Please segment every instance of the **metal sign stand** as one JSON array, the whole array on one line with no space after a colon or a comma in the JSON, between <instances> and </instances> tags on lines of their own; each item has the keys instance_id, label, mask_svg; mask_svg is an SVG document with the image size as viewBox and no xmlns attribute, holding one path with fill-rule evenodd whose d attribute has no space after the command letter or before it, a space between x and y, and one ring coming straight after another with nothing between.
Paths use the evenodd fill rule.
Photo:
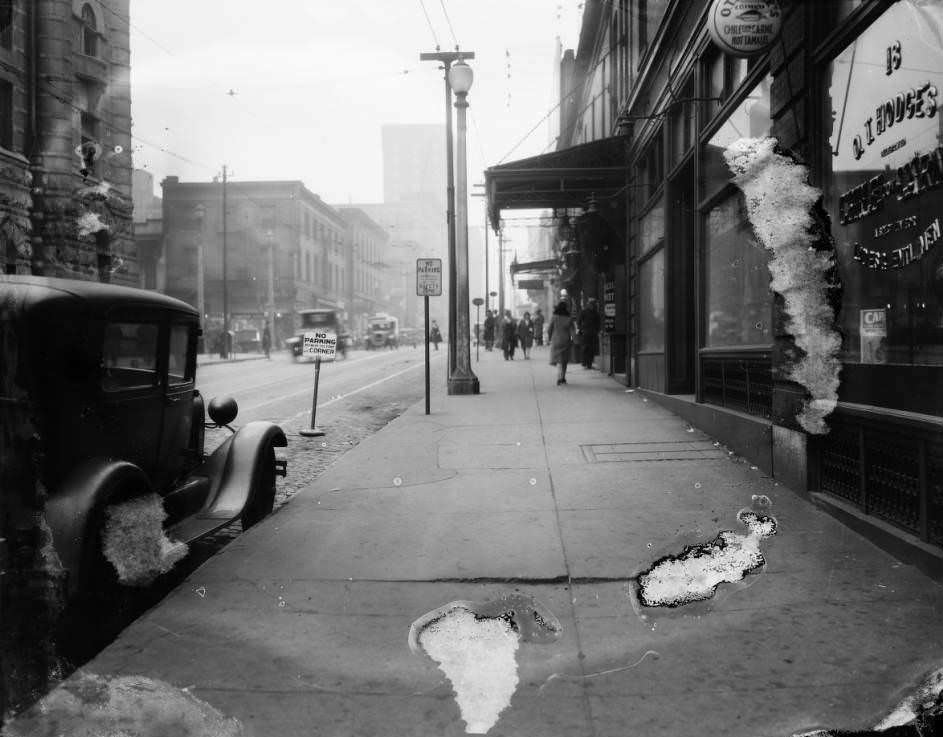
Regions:
<instances>
[{"instance_id":1,"label":"metal sign stand","mask_svg":"<svg viewBox=\"0 0 943 737\"><path fill-rule=\"evenodd\" d=\"M325 431L316 426L316 416L320 370L323 354L331 358L335 357L338 337L332 333L304 333L302 355L313 353L315 357L315 372L310 427L299 430L299 434L305 437L319 437L325 435Z\"/></svg>"},{"instance_id":2,"label":"metal sign stand","mask_svg":"<svg viewBox=\"0 0 943 737\"><path fill-rule=\"evenodd\" d=\"M482 329L480 319L480 307L484 302L483 298L477 297L473 299L473 303L476 307L476 363L479 362L479 348L481 340Z\"/></svg>"},{"instance_id":3,"label":"metal sign stand","mask_svg":"<svg viewBox=\"0 0 943 737\"><path fill-rule=\"evenodd\" d=\"M441 296L442 290L442 260L438 258L417 258L417 296L424 296L425 338L425 414L430 415L430 353L429 349L430 335L429 296ZM450 343L453 337L450 333L449 339Z\"/></svg>"},{"instance_id":4,"label":"metal sign stand","mask_svg":"<svg viewBox=\"0 0 943 737\"><path fill-rule=\"evenodd\" d=\"M325 431L316 426L316 415L318 392L319 377L321 364L321 357L317 356L315 360L315 371L313 397L312 404L310 424L310 428L304 428L299 431L299 434L306 437L319 437L325 435Z\"/></svg>"},{"instance_id":5,"label":"metal sign stand","mask_svg":"<svg viewBox=\"0 0 943 737\"><path fill-rule=\"evenodd\" d=\"M429 349L430 335L429 302L429 296L425 294L424 299L425 335L425 414L430 415L430 353Z\"/></svg>"}]
</instances>

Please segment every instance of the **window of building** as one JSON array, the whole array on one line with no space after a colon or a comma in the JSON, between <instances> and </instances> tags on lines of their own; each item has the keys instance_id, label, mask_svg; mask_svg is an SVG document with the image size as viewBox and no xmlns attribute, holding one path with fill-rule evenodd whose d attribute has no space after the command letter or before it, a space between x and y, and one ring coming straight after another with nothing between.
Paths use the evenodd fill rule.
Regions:
<instances>
[{"instance_id":1,"label":"window of building","mask_svg":"<svg viewBox=\"0 0 943 737\"><path fill-rule=\"evenodd\" d=\"M665 347L665 249L660 249L639 264L639 352L663 352Z\"/></svg>"},{"instance_id":2,"label":"window of building","mask_svg":"<svg viewBox=\"0 0 943 737\"><path fill-rule=\"evenodd\" d=\"M83 4L81 11L82 33L82 52L86 55L96 57L98 56L98 41L99 37L96 17L92 7L88 4Z\"/></svg>"},{"instance_id":3,"label":"window of building","mask_svg":"<svg viewBox=\"0 0 943 737\"><path fill-rule=\"evenodd\" d=\"M694 144L695 124L695 88L693 79L689 79L676 95L669 111L669 133L671 145L670 155L672 164L678 163Z\"/></svg>"},{"instance_id":4,"label":"window of building","mask_svg":"<svg viewBox=\"0 0 943 737\"><path fill-rule=\"evenodd\" d=\"M641 192L644 201L653 196L660 185L664 175L663 158L664 146L662 133L660 129L653 137L651 142L646 150L636 163L636 168L638 180L638 184L642 186Z\"/></svg>"},{"instance_id":5,"label":"window of building","mask_svg":"<svg viewBox=\"0 0 943 737\"><path fill-rule=\"evenodd\" d=\"M5 80L0 80L0 146L7 149L13 149L13 119L14 115L13 104L13 84Z\"/></svg>"},{"instance_id":6,"label":"window of building","mask_svg":"<svg viewBox=\"0 0 943 737\"><path fill-rule=\"evenodd\" d=\"M660 197L655 203L639 220L638 242L639 264L639 352L660 352L664 350L665 340L664 320L665 310L664 274L665 266L664 244L665 234L665 215L664 198Z\"/></svg>"},{"instance_id":7,"label":"window of building","mask_svg":"<svg viewBox=\"0 0 943 737\"><path fill-rule=\"evenodd\" d=\"M0 47L8 49L12 49L14 5L14 0L0 0Z\"/></svg>"},{"instance_id":8,"label":"window of building","mask_svg":"<svg viewBox=\"0 0 943 737\"><path fill-rule=\"evenodd\" d=\"M769 75L756 85L712 136L703 148L702 169L703 192L706 197L717 192L731 180L731 174L723 155L724 151L735 141L744 137L762 137L769 134L772 123L770 116L770 86L773 79Z\"/></svg>"},{"instance_id":9,"label":"window of building","mask_svg":"<svg viewBox=\"0 0 943 737\"><path fill-rule=\"evenodd\" d=\"M768 253L756 240L745 211L742 193L734 191L708 211L705 228L705 290L706 346L713 347L760 345L771 343L772 293L769 286Z\"/></svg>"},{"instance_id":10,"label":"window of building","mask_svg":"<svg viewBox=\"0 0 943 737\"><path fill-rule=\"evenodd\" d=\"M900 3L891 6L832 61L825 71L824 122L830 150L825 197L843 290L838 320L843 339L842 360L849 364L943 365L943 111L939 110L943 91L943 56L934 20L915 3Z\"/></svg>"}]
</instances>

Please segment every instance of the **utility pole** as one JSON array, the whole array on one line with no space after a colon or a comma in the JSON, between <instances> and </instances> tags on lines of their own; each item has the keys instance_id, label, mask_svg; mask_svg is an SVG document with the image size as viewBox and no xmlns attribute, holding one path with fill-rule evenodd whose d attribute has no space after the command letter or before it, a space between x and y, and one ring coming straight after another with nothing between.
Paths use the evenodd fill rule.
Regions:
<instances>
[{"instance_id":1,"label":"utility pole","mask_svg":"<svg viewBox=\"0 0 943 737\"><path fill-rule=\"evenodd\" d=\"M503 228L498 231L499 243L499 301L499 313L503 319L505 310L504 291L504 243Z\"/></svg>"},{"instance_id":2,"label":"utility pole","mask_svg":"<svg viewBox=\"0 0 943 737\"><path fill-rule=\"evenodd\" d=\"M490 291L489 268L489 253L488 216L487 199L485 199L484 236L484 295L486 314L490 308ZM470 196L487 198L487 192L475 192ZM484 187L484 184L475 184L474 187Z\"/></svg>"},{"instance_id":3,"label":"utility pole","mask_svg":"<svg viewBox=\"0 0 943 737\"><path fill-rule=\"evenodd\" d=\"M229 331L228 283L227 269L227 167L224 163L222 170L222 292L223 314L223 349L226 359L230 358L231 345Z\"/></svg>"},{"instance_id":4,"label":"utility pole","mask_svg":"<svg viewBox=\"0 0 943 737\"><path fill-rule=\"evenodd\" d=\"M445 86L446 124L447 198L448 264L448 329L449 369L455 365L455 343L454 338L456 325L455 283L456 279L455 264L455 224L454 220L455 208L454 184L451 86L449 80L449 71L452 63L459 60L476 58L474 52L460 51L440 52L437 48L436 52L425 52L420 54L420 61L435 61L443 63Z\"/></svg>"},{"instance_id":5,"label":"utility pole","mask_svg":"<svg viewBox=\"0 0 943 737\"><path fill-rule=\"evenodd\" d=\"M267 303L266 307L268 314L268 322L265 328L268 332L269 340L269 352L273 351L276 347L275 338L275 299L274 284L275 262L274 254L275 242L274 233L270 232L267 235Z\"/></svg>"}]
</instances>

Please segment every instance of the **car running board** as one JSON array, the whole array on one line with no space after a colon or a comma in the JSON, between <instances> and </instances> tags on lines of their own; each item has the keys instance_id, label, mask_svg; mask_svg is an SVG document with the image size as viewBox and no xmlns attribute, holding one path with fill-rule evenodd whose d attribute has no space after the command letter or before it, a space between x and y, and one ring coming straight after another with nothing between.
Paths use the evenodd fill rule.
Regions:
<instances>
[{"instance_id":1,"label":"car running board","mask_svg":"<svg viewBox=\"0 0 943 737\"><path fill-rule=\"evenodd\" d=\"M167 531L169 537L173 540L183 542L188 544L217 530L222 528L235 521L232 517L224 515L215 516L211 513L203 515L197 515L190 517L171 527Z\"/></svg>"}]
</instances>

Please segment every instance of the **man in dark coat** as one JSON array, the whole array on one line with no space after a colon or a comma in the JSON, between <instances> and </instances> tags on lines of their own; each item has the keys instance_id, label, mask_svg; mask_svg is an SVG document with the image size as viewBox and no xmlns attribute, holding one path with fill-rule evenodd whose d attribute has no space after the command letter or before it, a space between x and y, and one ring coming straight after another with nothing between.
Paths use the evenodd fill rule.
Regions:
<instances>
[{"instance_id":1,"label":"man in dark coat","mask_svg":"<svg viewBox=\"0 0 943 737\"><path fill-rule=\"evenodd\" d=\"M484 322L484 339L486 351L492 351L495 337L495 318L491 310L486 310L486 318Z\"/></svg>"},{"instance_id":2,"label":"man in dark coat","mask_svg":"<svg viewBox=\"0 0 943 737\"><path fill-rule=\"evenodd\" d=\"M535 312L533 320L534 336L535 343L538 347L543 346L543 330L545 319L540 308L538 307Z\"/></svg>"},{"instance_id":3,"label":"man in dark coat","mask_svg":"<svg viewBox=\"0 0 943 737\"><path fill-rule=\"evenodd\" d=\"M502 347L505 360L513 360L517 342L517 323L513 318L510 311L506 309L504 322L502 326Z\"/></svg>"},{"instance_id":4,"label":"man in dark coat","mask_svg":"<svg viewBox=\"0 0 943 737\"><path fill-rule=\"evenodd\" d=\"M593 360L597 352L597 344L601 323L595 299L591 297L581 312L579 324L582 341L582 364L585 369L592 369Z\"/></svg>"}]
</instances>

